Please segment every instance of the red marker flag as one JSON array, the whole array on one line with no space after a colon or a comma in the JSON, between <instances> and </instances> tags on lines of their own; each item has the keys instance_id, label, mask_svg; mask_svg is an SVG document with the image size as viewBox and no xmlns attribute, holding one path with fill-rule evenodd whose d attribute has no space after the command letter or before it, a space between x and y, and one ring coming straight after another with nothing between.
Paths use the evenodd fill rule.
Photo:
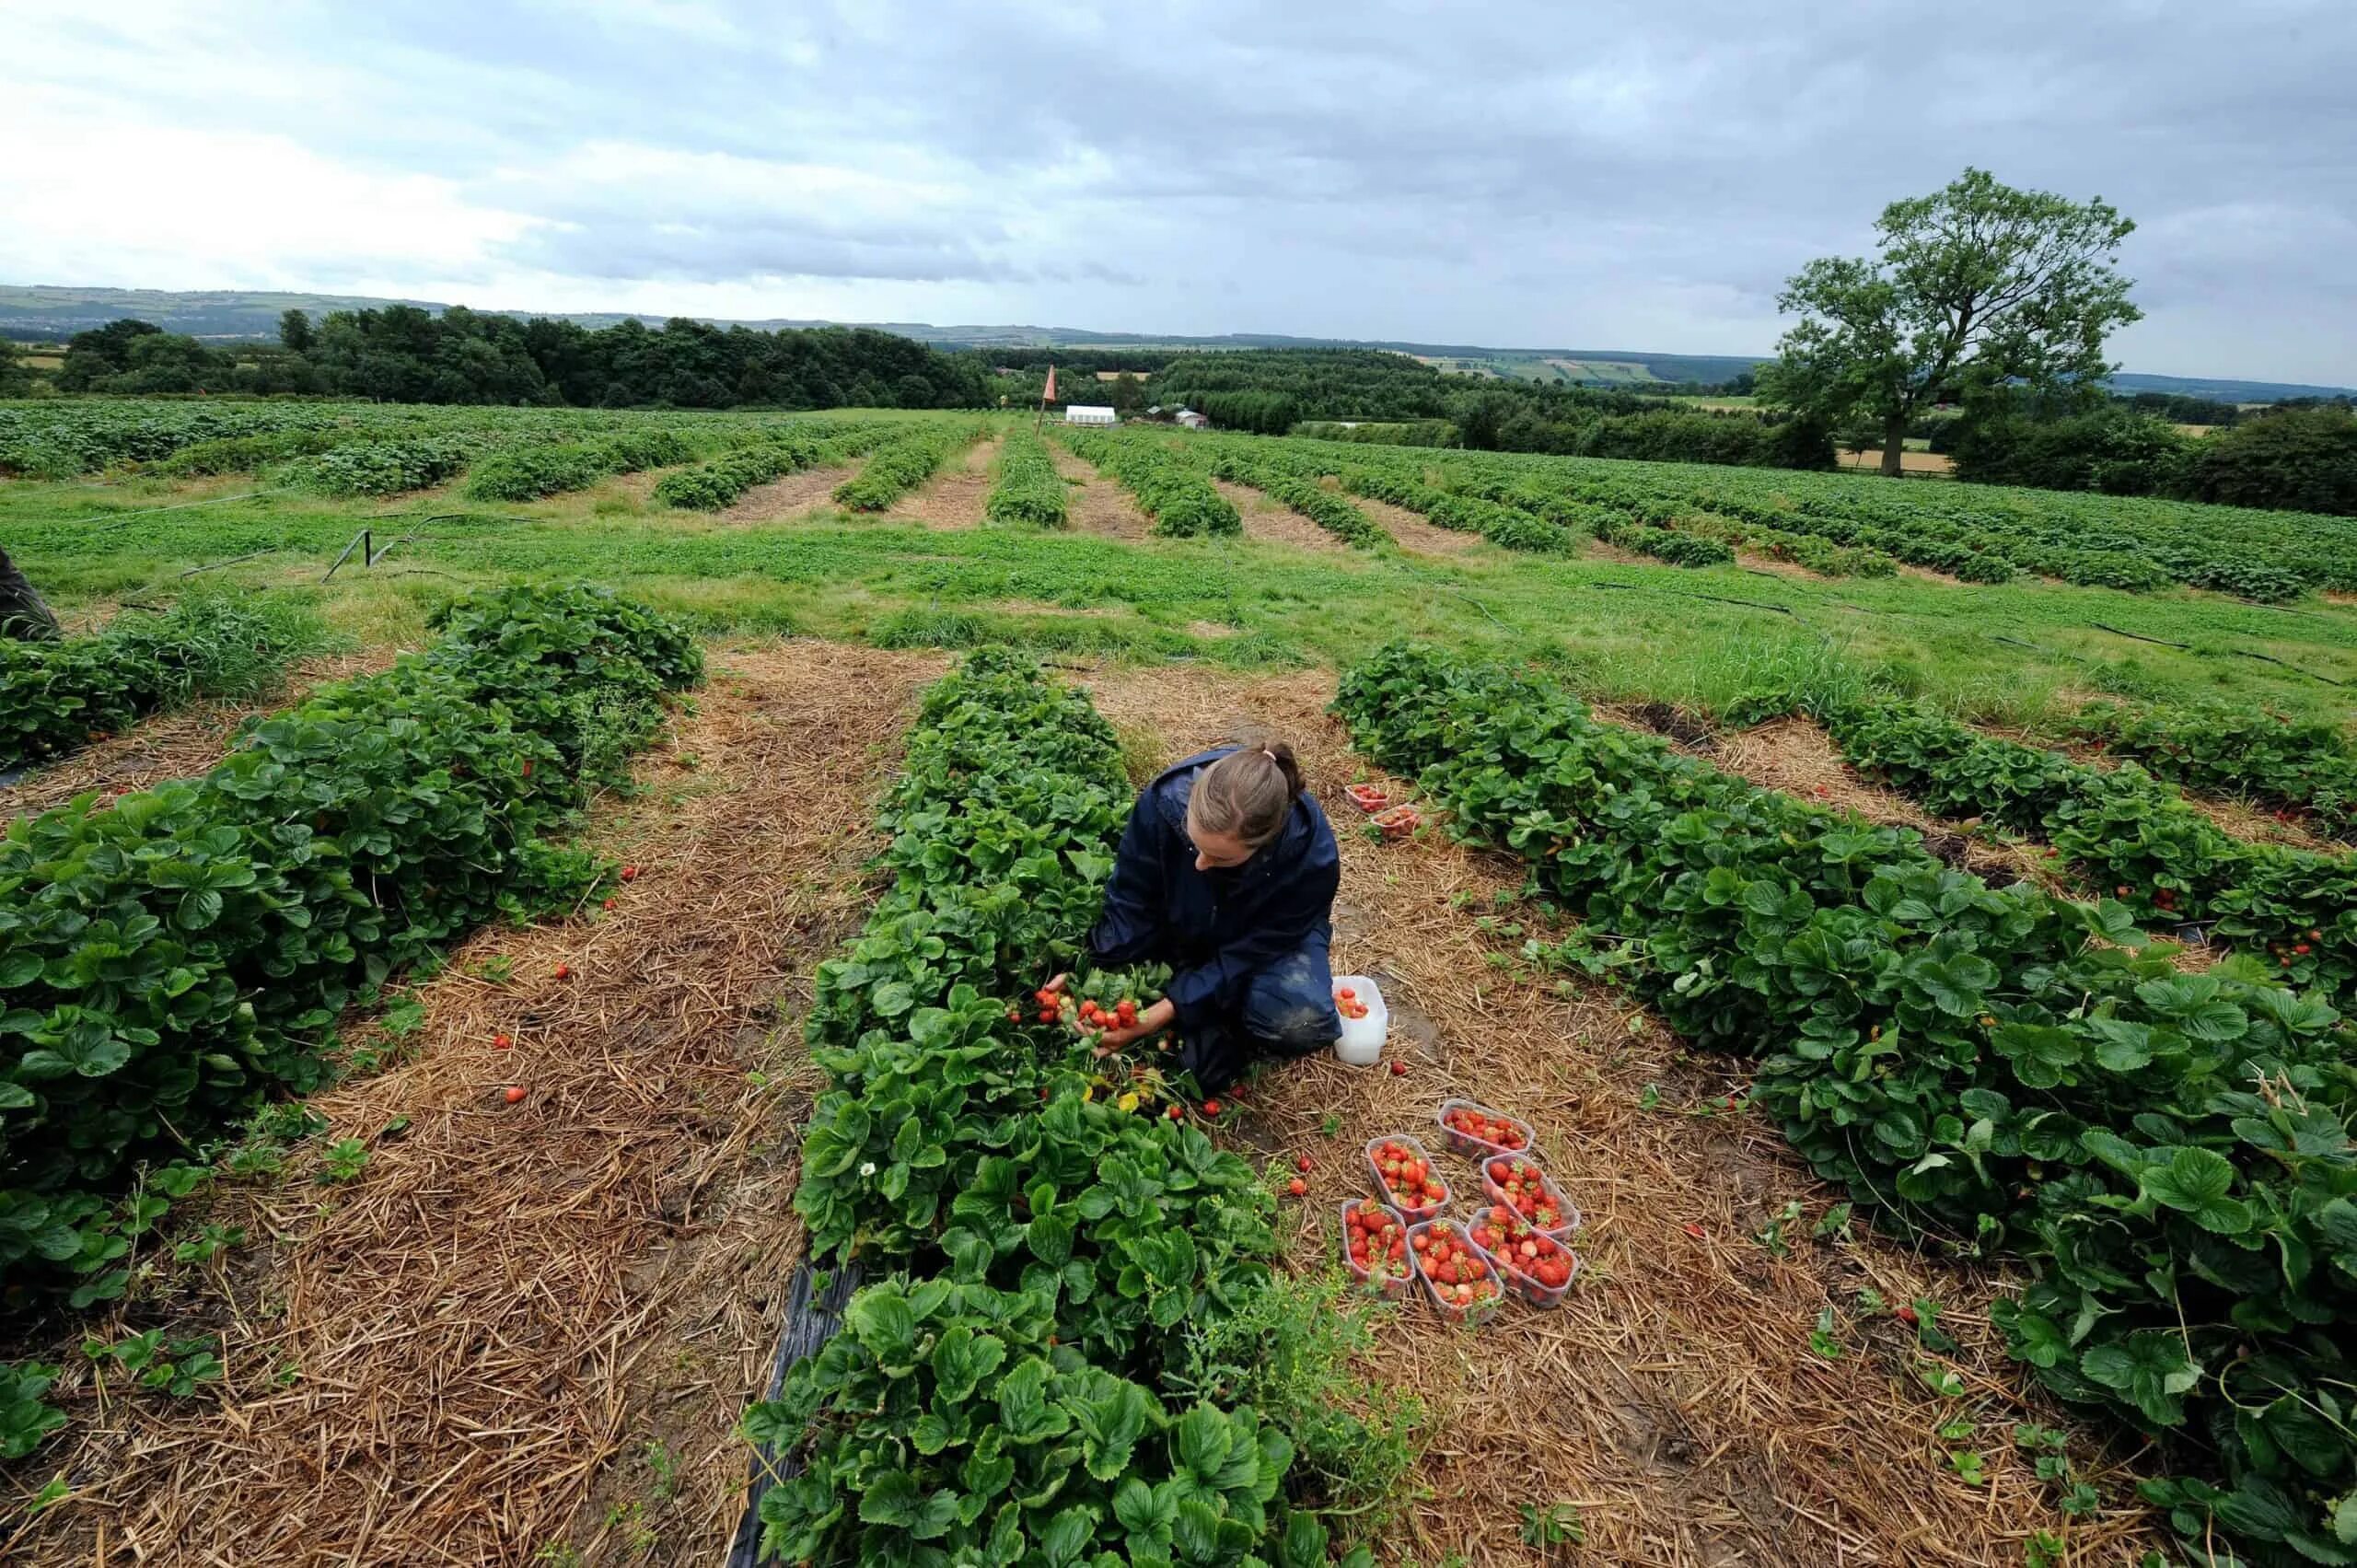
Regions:
<instances>
[{"instance_id":1,"label":"red marker flag","mask_svg":"<svg viewBox=\"0 0 2357 1568\"><path fill-rule=\"evenodd\" d=\"M1043 402L1052 402L1056 397L1056 377L1055 367L1051 365L1049 368L1043 393Z\"/></svg>"}]
</instances>

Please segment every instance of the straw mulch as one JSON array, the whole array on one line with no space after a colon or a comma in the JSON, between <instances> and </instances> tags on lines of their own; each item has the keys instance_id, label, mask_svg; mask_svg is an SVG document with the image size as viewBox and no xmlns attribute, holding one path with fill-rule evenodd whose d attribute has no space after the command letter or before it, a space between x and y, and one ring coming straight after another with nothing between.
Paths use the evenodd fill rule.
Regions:
<instances>
[{"instance_id":1,"label":"straw mulch","mask_svg":"<svg viewBox=\"0 0 2357 1568\"><path fill-rule=\"evenodd\" d=\"M1129 494L1056 442L1049 442L1050 452L1060 474L1068 481L1078 480L1084 482L1071 488L1068 499L1069 524L1076 530L1134 542L1149 538L1150 523Z\"/></svg>"},{"instance_id":2,"label":"straw mulch","mask_svg":"<svg viewBox=\"0 0 2357 1568\"><path fill-rule=\"evenodd\" d=\"M713 517L722 524L791 520L831 504L832 491L857 473L862 465L858 463L809 469L748 490L735 503Z\"/></svg>"},{"instance_id":3,"label":"straw mulch","mask_svg":"<svg viewBox=\"0 0 2357 1568\"><path fill-rule=\"evenodd\" d=\"M801 1233L790 1211L794 1137L813 1090L797 1024L815 965L857 927L874 806L919 686L943 659L799 641L716 657L712 683L641 770L645 794L599 813L594 842L642 870L606 915L477 935L418 993L425 1013L406 1063L314 1097L338 1136L367 1143L367 1167L348 1185L315 1184L316 1145L281 1180L224 1195L210 1219L248 1225L257 1241L203 1291L226 1338L226 1383L191 1402L80 1391L68 1437L43 1454L40 1480L63 1469L75 1493L0 1557L42 1562L461 1564L717 1562L741 1511L746 1454L731 1429L766 1374Z\"/></svg>"},{"instance_id":4,"label":"straw mulch","mask_svg":"<svg viewBox=\"0 0 2357 1568\"><path fill-rule=\"evenodd\" d=\"M1364 772L1324 707L1332 685L1319 674L1261 679L1165 670L1087 678L1101 710L1178 755L1251 727L1293 741L1343 841L1334 967L1376 977L1393 1014L1390 1056L1411 1063L1407 1075L1343 1067L1329 1056L1264 1072L1244 1090L1229 1133L1288 1176L1297 1155L1313 1158L1307 1200L1288 1204L1291 1266L1322 1270L1336 1260L1335 1204L1370 1191L1360 1145L1378 1133L1412 1132L1441 1159L1457 1193L1478 1191L1469 1162L1445 1154L1433 1120L1441 1099L1458 1095L1519 1114L1538 1127L1541 1156L1585 1213L1582 1278L1559 1311L1510 1302L1489 1328L1457 1330L1420 1300L1381 1329L1371 1375L1417 1389L1432 1411L1419 1498L1375 1543L1380 1563L1461 1562L1470 1568L1572 1561L1632 1565L2018 1563L2031 1532L2067 1527L2009 1437L2014 1420L2059 1418L2024 1388L1984 1319L1998 1282L1873 1237L1861 1220L1852 1244L1810 1236L1838 1194L1811 1178L1763 1118L1716 1103L1744 1087L1740 1062L1688 1053L1626 995L1582 980L1530 976L1510 959L1520 937L1475 925L1521 878L1504 859L1445 843L1435 832L1392 848L1367 843L1340 787ZM1871 1287L1893 1306L1928 1295L1946 1307L1967 1398L1939 1398L1918 1380L1911 1330L1859 1310L1859 1290ZM2148 1542L2142 1516L2130 1504L2093 1524L2068 1527L2073 1562L2127 1562ZM1579 1507L1586 1546L1552 1554L1522 1543L1516 1504L1560 1501ZM1980 1450L1991 1479L1978 1489L1954 1478L1950 1446ZM1839 1360L1814 1353L1809 1335L1826 1307L1835 1307ZM2082 1469L2108 1483L2120 1479L2095 1451L2077 1452ZM1944 1443L1935 1429L1960 1416L1974 1422L1968 1441ZM1789 1258L1756 1239L1775 1224Z\"/></svg>"},{"instance_id":5,"label":"straw mulch","mask_svg":"<svg viewBox=\"0 0 2357 1568\"><path fill-rule=\"evenodd\" d=\"M1713 765L1764 788L1777 790L1833 809L1852 812L1871 821L1912 829L1922 836L1927 849L1950 864L2002 885L2025 878L2056 889L2070 886L2065 871L2035 847L1963 831L1899 795L1864 781L1846 761L1820 725L1804 716L1778 716L1750 729L1721 733L1708 747L1690 745L1682 748L1708 759Z\"/></svg>"},{"instance_id":6,"label":"straw mulch","mask_svg":"<svg viewBox=\"0 0 2357 1568\"><path fill-rule=\"evenodd\" d=\"M1214 488L1238 513L1246 538L1278 542L1310 551L1330 552L1351 549L1341 540L1277 500L1248 486L1223 480L1213 480Z\"/></svg>"},{"instance_id":7,"label":"straw mulch","mask_svg":"<svg viewBox=\"0 0 2357 1568\"><path fill-rule=\"evenodd\" d=\"M959 463L946 466L926 483L900 498L885 515L888 520L918 523L930 528L950 530L975 528L984 521L984 509L993 482L990 470L1000 447L1000 438L994 437L970 447Z\"/></svg>"},{"instance_id":8,"label":"straw mulch","mask_svg":"<svg viewBox=\"0 0 2357 1568\"><path fill-rule=\"evenodd\" d=\"M207 701L145 720L129 730L92 745L0 791L0 815L13 817L50 810L90 790L139 791L170 780L200 776L219 761L246 718L284 707L313 685L379 670L391 663L390 652L317 656L298 662L273 691L250 702Z\"/></svg>"}]
</instances>

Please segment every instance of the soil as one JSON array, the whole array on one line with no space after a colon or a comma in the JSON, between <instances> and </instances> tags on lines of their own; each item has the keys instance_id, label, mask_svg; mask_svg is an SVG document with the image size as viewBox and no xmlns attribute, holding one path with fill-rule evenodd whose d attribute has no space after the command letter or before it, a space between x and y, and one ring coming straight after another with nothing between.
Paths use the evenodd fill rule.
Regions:
<instances>
[{"instance_id":1,"label":"soil","mask_svg":"<svg viewBox=\"0 0 2357 1568\"><path fill-rule=\"evenodd\" d=\"M322 656L299 662L273 691L250 702L206 702L143 721L132 729L95 744L0 791L0 817L37 814L64 805L86 791L136 792L170 780L198 777L219 761L246 719L287 706L313 686L385 668L392 660L389 651L370 654Z\"/></svg>"},{"instance_id":2,"label":"soil","mask_svg":"<svg viewBox=\"0 0 2357 1568\"><path fill-rule=\"evenodd\" d=\"M598 811L595 845L644 868L606 915L477 934L438 977L416 988L424 1023L402 1041L363 1028L357 1038L409 1059L312 1098L331 1126L291 1161L285 1178L223 1192L208 1219L246 1225L257 1241L202 1287L224 1332L225 1382L189 1402L111 1389L100 1402L79 1367L67 1373L71 1428L42 1455L41 1478L63 1471L75 1492L0 1554L25 1562L526 1564L569 1547L576 1562L716 1562L741 1513L747 1454L732 1429L765 1376L801 1232L791 1210L795 1138L815 1086L797 1028L815 966L857 928L871 893L862 879L874 805L919 687L946 660L801 641L716 656L709 686L638 772L646 792L626 809ZM334 1186L317 1179L316 1148L343 1136L369 1145L361 1175ZM511 1108L499 1091L512 1082L531 1092Z\"/></svg>"},{"instance_id":3,"label":"soil","mask_svg":"<svg viewBox=\"0 0 2357 1568\"><path fill-rule=\"evenodd\" d=\"M1067 481L1080 481L1069 496L1069 521L1071 527L1081 531L1132 541L1147 539L1152 525L1127 493L1060 445L1051 441L1050 450L1059 471Z\"/></svg>"},{"instance_id":4,"label":"soil","mask_svg":"<svg viewBox=\"0 0 2357 1568\"><path fill-rule=\"evenodd\" d=\"M935 529L965 529L981 526L992 482L991 468L1000 447L998 438L970 446L961 462L946 466L920 489L902 497L885 514L888 520L916 522Z\"/></svg>"},{"instance_id":5,"label":"soil","mask_svg":"<svg viewBox=\"0 0 2357 1568\"><path fill-rule=\"evenodd\" d=\"M718 522L737 523L790 520L831 504L831 494L838 485L855 476L861 465L853 464L807 470L746 491L735 503L715 516Z\"/></svg>"},{"instance_id":6,"label":"soil","mask_svg":"<svg viewBox=\"0 0 2357 1568\"><path fill-rule=\"evenodd\" d=\"M1102 712L1174 757L1253 726L1291 740L1340 834L1342 861L1334 969L1376 977L1395 1018L1391 1052L1410 1072L1347 1068L1327 1055L1264 1071L1236 1095L1241 1116L1223 1135L1291 1164L1310 1156L1309 1195L1280 1214L1290 1269L1317 1272L1335 1261L1334 1207L1364 1189L1359 1145L1380 1132L1414 1132L1438 1154L1453 1189L1472 1189L1472 1166L1439 1150L1434 1108L1453 1095L1512 1111L1537 1123L1541 1155L1584 1212L1581 1283L1554 1312L1511 1302L1489 1327L1449 1329L1420 1300L1379 1326L1367 1372L1423 1397L1434 1434L1416 1477L1429 1492L1374 1541L1376 1561L1532 1565L1570 1560L1522 1543L1514 1503L1574 1501L1586 1528L1582 1562L1641 1564L1980 1564L2017 1562L2030 1530L2066 1527L2006 1435L2014 1419L2058 1420L2003 1354L1984 1315L2002 1279L1934 1264L1853 1223L1854 1242L1811 1237L1840 1193L1813 1179L1766 1118L1720 1103L1745 1087L1740 1061L1691 1053L1620 991L1531 968L1518 957L1524 937L1552 935L1517 896L1520 865L1424 833L1399 846L1368 843L1341 785L1370 774L1325 711L1332 680L1318 673L1255 679L1206 670L1106 673L1088 683ZM1866 1287L1893 1303L1936 1298L1964 1345L1953 1361L1973 1395L1968 1406L1931 1395L1915 1376L1912 1334L1858 1303ZM2152 1541L2132 1504L2069 1529L2084 1562L2131 1561ZM1955 1481L1933 1430L1968 1410L1992 1479L1982 1490ZM1809 1334L1828 1305L1835 1308L1839 1359L1812 1351ZM2118 1483L2100 1456L2078 1454L2082 1471Z\"/></svg>"},{"instance_id":7,"label":"soil","mask_svg":"<svg viewBox=\"0 0 2357 1568\"><path fill-rule=\"evenodd\" d=\"M1349 550L1349 545L1307 518L1264 494L1239 483L1216 479L1212 482L1216 491L1238 511L1247 538L1286 544L1301 549L1331 553Z\"/></svg>"}]
</instances>

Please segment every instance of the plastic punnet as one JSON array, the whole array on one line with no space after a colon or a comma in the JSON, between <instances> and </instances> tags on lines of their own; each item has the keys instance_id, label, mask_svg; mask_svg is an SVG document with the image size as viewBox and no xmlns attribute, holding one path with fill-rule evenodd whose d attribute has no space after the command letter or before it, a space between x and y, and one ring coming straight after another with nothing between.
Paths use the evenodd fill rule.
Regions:
<instances>
[{"instance_id":1,"label":"plastic punnet","mask_svg":"<svg viewBox=\"0 0 2357 1568\"><path fill-rule=\"evenodd\" d=\"M1467 1224L1468 1237L1500 1271L1510 1292L1536 1307L1551 1309L1559 1305L1579 1275L1579 1257L1567 1244L1515 1218L1502 1223L1493 1216L1505 1206L1495 1203ZM1526 1270L1550 1254L1559 1254L1568 1262L1569 1272L1562 1285L1548 1285ZM1527 1237L1540 1249L1540 1259L1524 1260L1519 1254L1520 1244ZM1486 1245L1480 1237L1486 1232L1497 1237L1498 1246Z\"/></svg>"},{"instance_id":2,"label":"plastic punnet","mask_svg":"<svg viewBox=\"0 0 2357 1568\"><path fill-rule=\"evenodd\" d=\"M1452 1098L1443 1101L1435 1113L1435 1121L1440 1126L1442 1139L1451 1152L1477 1160L1497 1154L1527 1155L1535 1144L1535 1130L1527 1121L1466 1099ZM1492 1143L1449 1126L1446 1118L1456 1109L1469 1109L1489 1120L1509 1122L1521 1132L1523 1141L1518 1147Z\"/></svg>"},{"instance_id":3,"label":"plastic punnet","mask_svg":"<svg viewBox=\"0 0 2357 1568\"><path fill-rule=\"evenodd\" d=\"M1365 1158L1379 1198L1388 1202L1411 1223L1426 1221L1438 1214L1446 1205L1453 1192L1449 1183L1441 1179L1443 1192L1439 1198L1412 1204L1395 1194L1383 1174L1377 1153L1378 1148L1385 1144L1397 1144L1409 1150L1413 1157L1424 1163L1427 1176L1434 1174L1430 1156L1417 1140L1406 1134L1390 1134L1370 1139L1364 1146Z\"/></svg>"},{"instance_id":4,"label":"plastic punnet","mask_svg":"<svg viewBox=\"0 0 2357 1568\"><path fill-rule=\"evenodd\" d=\"M1491 1202L1515 1207L1503 1184L1503 1171L1516 1163L1529 1167L1539 1179L1545 1198L1554 1209L1559 1222L1551 1225L1538 1225L1535 1219L1525 1220L1557 1240L1565 1240L1581 1225L1579 1208L1567 1198L1534 1157L1527 1152L1485 1157L1480 1163L1480 1183Z\"/></svg>"},{"instance_id":5,"label":"plastic punnet","mask_svg":"<svg viewBox=\"0 0 2357 1568\"><path fill-rule=\"evenodd\" d=\"M1386 1299L1399 1299L1408 1292L1415 1274L1411 1255L1406 1251L1407 1220L1391 1205L1376 1200L1361 1198L1340 1204L1337 1213L1341 1225L1341 1251L1342 1262L1361 1283L1375 1286ZM1381 1210L1386 1218L1400 1226L1403 1250L1400 1259L1385 1262L1386 1277L1376 1285L1371 1267L1359 1264L1350 1254L1350 1217L1353 1211L1369 1206Z\"/></svg>"},{"instance_id":6,"label":"plastic punnet","mask_svg":"<svg viewBox=\"0 0 2357 1568\"><path fill-rule=\"evenodd\" d=\"M1440 1218L1410 1226L1410 1250L1416 1262L1416 1271L1435 1307L1453 1322L1484 1322L1494 1315L1504 1297L1506 1283L1493 1261L1465 1235L1465 1227L1456 1220ZM1489 1294L1476 1302L1461 1305L1443 1294L1456 1287L1434 1279L1426 1251L1416 1247L1419 1236L1434 1240L1446 1239L1464 1245L1465 1256L1477 1264L1482 1280L1491 1287Z\"/></svg>"}]
</instances>

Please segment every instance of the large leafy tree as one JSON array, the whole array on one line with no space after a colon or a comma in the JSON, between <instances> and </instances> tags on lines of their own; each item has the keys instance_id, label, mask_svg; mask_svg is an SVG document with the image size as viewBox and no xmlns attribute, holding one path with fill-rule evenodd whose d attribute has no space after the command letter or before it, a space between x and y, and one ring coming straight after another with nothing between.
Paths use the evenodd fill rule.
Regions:
<instances>
[{"instance_id":1,"label":"large leafy tree","mask_svg":"<svg viewBox=\"0 0 2357 1568\"><path fill-rule=\"evenodd\" d=\"M2017 382L2039 389L2094 385L2112 371L2103 354L2107 334L2142 316L2112 261L2134 224L2099 198L2081 203L2049 192L2014 190L1980 169L1971 169L1933 195L1891 203L1876 221L1877 257L1815 260L1786 284L1778 307L1802 316L1761 376L1762 396L1830 425L1864 418L1880 433L1883 474L1898 476L1905 431L1919 411Z\"/></svg>"}]
</instances>

